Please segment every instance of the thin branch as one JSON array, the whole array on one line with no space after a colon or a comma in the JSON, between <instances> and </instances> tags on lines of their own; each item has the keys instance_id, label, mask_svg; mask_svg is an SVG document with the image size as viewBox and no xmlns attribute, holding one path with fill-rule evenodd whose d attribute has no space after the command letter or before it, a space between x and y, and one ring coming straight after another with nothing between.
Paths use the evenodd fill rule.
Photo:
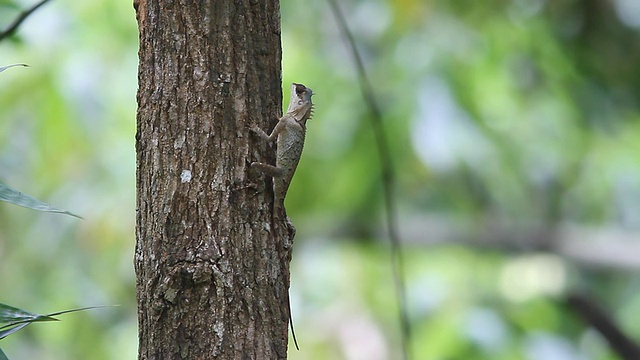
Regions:
<instances>
[{"instance_id":1,"label":"thin branch","mask_svg":"<svg viewBox=\"0 0 640 360\"><path fill-rule=\"evenodd\" d=\"M589 324L595 328L608 342L613 350L619 355L621 359L628 360L635 360L640 359L640 346L624 334L622 330L618 327L610 316L593 300L584 295L575 293L569 294L565 300L568 306L584 319Z\"/></svg>"},{"instance_id":2,"label":"thin branch","mask_svg":"<svg viewBox=\"0 0 640 360\"><path fill-rule=\"evenodd\" d=\"M34 5L30 8L22 12L4 31L0 32L0 41L4 40L7 37L13 34L25 19L28 17L40 7L50 0L41 0L40 2Z\"/></svg>"},{"instance_id":3,"label":"thin branch","mask_svg":"<svg viewBox=\"0 0 640 360\"><path fill-rule=\"evenodd\" d=\"M397 213L395 208L394 185L395 179L390 151L384 129L382 115L366 73L362 59L358 51L353 37L347 25L346 21L335 0L328 0L341 31L347 40L356 66L361 91L365 101L371 113L371 121L377 145L380 160L388 236L391 244L391 252L394 281L399 304L399 314L401 330L403 357L406 360L410 359L410 340L411 330L407 312L405 283L404 282L404 263L402 255L397 222Z\"/></svg>"},{"instance_id":4,"label":"thin branch","mask_svg":"<svg viewBox=\"0 0 640 360\"><path fill-rule=\"evenodd\" d=\"M582 224L563 222L551 225L543 221L534 221L525 222L507 218L486 216L481 219L472 216L466 217L448 213L412 214L402 214L403 224L401 233L403 244L416 247L451 245L463 245L481 249L488 249L517 254L542 252L555 254L575 264L592 269L607 269L621 271L640 271L640 243L638 239L639 232L612 226L589 226ZM338 236L351 236L349 232L358 226L349 224L335 230Z\"/></svg>"}]
</instances>

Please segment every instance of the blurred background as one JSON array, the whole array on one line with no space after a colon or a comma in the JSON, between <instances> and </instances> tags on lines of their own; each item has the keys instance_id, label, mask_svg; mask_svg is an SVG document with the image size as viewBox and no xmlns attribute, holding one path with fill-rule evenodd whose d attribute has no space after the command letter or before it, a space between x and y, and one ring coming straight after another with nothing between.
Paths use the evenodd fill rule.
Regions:
<instances>
[{"instance_id":1,"label":"blurred background","mask_svg":"<svg viewBox=\"0 0 640 360\"><path fill-rule=\"evenodd\" d=\"M568 292L579 291L595 299L630 337L640 340L640 150L640 2L634 0L507 0L501 1L347 0L339 2L362 54L383 115L396 175L395 194L403 250L413 359L603 360L617 358L602 336L587 325L562 301ZM137 338L133 264L135 213L135 99L137 75L137 27L131 0L99 1L52 0L25 21L15 36L0 42L0 65L27 63L31 68L13 68L0 74L0 182L85 218L35 212L0 202L0 302L41 313L85 306L117 304L121 306L65 315L59 323L34 324L0 342L9 359L136 359ZM292 309L301 351L290 351L290 359L401 359L400 327L382 204L380 167L368 110L362 98L350 52L326 1L282 1L283 84L286 98L291 81L304 83L315 91L316 115L308 124L308 141L287 199L287 211L298 229L292 265ZM0 1L0 30L36 1Z\"/></svg>"}]
</instances>

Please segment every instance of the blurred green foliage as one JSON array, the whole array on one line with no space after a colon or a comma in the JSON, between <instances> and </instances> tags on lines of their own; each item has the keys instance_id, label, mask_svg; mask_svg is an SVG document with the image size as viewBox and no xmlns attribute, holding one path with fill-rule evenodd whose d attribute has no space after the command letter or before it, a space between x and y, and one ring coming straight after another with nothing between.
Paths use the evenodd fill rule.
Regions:
<instances>
[{"instance_id":1,"label":"blurred green foliage","mask_svg":"<svg viewBox=\"0 0 640 360\"><path fill-rule=\"evenodd\" d=\"M640 11L633 0L596 0L591 2L526 0L501 1L353 0L340 2L358 44L383 111L397 176L396 193L405 248L409 309L413 330L412 349L415 359L615 359L606 342L556 299L570 289L592 292L631 336L640 340L640 283L632 276L639 263L621 257L637 247L640 218ZM27 63L32 67L3 73L0 86L0 181L84 217L84 221L0 205L0 301L36 311L102 304L121 304L116 308L70 316L60 324L26 328L20 335L3 340L3 350L12 359L135 359L137 339L133 265L135 202L135 106L137 51L137 30L131 1L55 2L45 5L23 24L16 36L0 44L1 64ZM361 96L349 52L325 1L282 1L283 85L300 81L317 92L315 117L311 120L304 155L286 201L289 215L298 228L292 271L292 308L301 351L291 351L291 359L399 359L399 331L388 249L382 231L379 165L366 107ZM602 247L581 257L565 251L566 226L582 230L578 248L588 251L596 234ZM0 0L0 29L30 3ZM619 251L606 258L620 234L632 235Z\"/></svg>"}]
</instances>

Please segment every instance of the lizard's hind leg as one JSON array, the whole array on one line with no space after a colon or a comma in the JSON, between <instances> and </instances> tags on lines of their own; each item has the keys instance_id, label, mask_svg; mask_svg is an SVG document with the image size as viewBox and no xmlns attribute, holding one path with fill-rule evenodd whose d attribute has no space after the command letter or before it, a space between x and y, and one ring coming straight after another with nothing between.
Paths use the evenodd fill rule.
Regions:
<instances>
[{"instance_id":1,"label":"lizard's hind leg","mask_svg":"<svg viewBox=\"0 0 640 360\"><path fill-rule=\"evenodd\" d=\"M252 162L251 164L251 168L263 173L269 176L274 177L282 177L284 174L284 170L285 169L274 166L271 165L258 162Z\"/></svg>"}]
</instances>

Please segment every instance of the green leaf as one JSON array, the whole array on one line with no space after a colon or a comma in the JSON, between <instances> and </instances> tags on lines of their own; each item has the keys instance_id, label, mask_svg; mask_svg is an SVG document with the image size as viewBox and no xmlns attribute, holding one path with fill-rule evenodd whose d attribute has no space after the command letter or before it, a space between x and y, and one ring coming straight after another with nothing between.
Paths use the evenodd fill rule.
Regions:
<instances>
[{"instance_id":1,"label":"green leaf","mask_svg":"<svg viewBox=\"0 0 640 360\"><path fill-rule=\"evenodd\" d=\"M48 315L41 315L33 313L20 309L4 304L0 303L0 324L11 324L9 325L5 325L0 327L0 329L11 325L24 322L41 321L57 321L57 319L49 317Z\"/></svg>"},{"instance_id":2,"label":"green leaf","mask_svg":"<svg viewBox=\"0 0 640 360\"><path fill-rule=\"evenodd\" d=\"M44 315L39 315L45 317L50 317L54 320L59 321L56 319L51 317L61 315L69 313L82 311L94 309L103 308L113 306L118 306L116 305L107 305L103 306L95 306L78 308L55 312ZM44 321L49 321L47 320L41 320Z\"/></svg>"},{"instance_id":3,"label":"green leaf","mask_svg":"<svg viewBox=\"0 0 640 360\"><path fill-rule=\"evenodd\" d=\"M78 218L82 219L82 217L67 211L53 207L47 204L28 195L24 194L1 183L0 184L0 201L4 201L20 206L40 211L59 213L66 214Z\"/></svg>"},{"instance_id":4,"label":"green leaf","mask_svg":"<svg viewBox=\"0 0 640 360\"><path fill-rule=\"evenodd\" d=\"M0 72L2 72L7 69L12 67L19 66L28 67L28 65L24 64L11 64L13 65L9 65L1 67L0 68ZM1 357L0 360L2 359Z\"/></svg>"},{"instance_id":5,"label":"green leaf","mask_svg":"<svg viewBox=\"0 0 640 360\"><path fill-rule=\"evenodd\" d=\"M0 339L1 339L16 332L34 322L55 321L60 321L54 317L54 316L97 308L101 308L103 306L78 308L51 313L43 315L33 313L7 305L0 303L0 324L6 324L1 326L0 327Z\"/></svg>"},{"instance_id":6,"label":"green leaf","mask_svg":"<svg viewBox=\"0 0 640 360\"><path fill-rule=\"evenodd\" d=\"M8 360L8 359L2 350L0 348L0 360Z\"/></svg>"},{"instance_id":7,"label":"green leaf","mask_svg":"<svg viewBox=\"0 0 640 360\"><path fill-rule=\"evenodd\" d=\"M9 327L4 330L0 330L0 340L16 332L30 324L28 321L27 323L23 323Z\"/></svg>"},{"instance_id":8,"label":"green leaf","mask_svg":"<svg viewBox=\"0 0 640 360\"><path fill-rule=\"evenodd\" d=\"M32 313L13 307L0 303L0 324L6 324L1 326L0 327L0 340L7 336L18 331L35 321L55 321L58 319L43 317L40 315Z\"/></svg>"}]
</instances>

